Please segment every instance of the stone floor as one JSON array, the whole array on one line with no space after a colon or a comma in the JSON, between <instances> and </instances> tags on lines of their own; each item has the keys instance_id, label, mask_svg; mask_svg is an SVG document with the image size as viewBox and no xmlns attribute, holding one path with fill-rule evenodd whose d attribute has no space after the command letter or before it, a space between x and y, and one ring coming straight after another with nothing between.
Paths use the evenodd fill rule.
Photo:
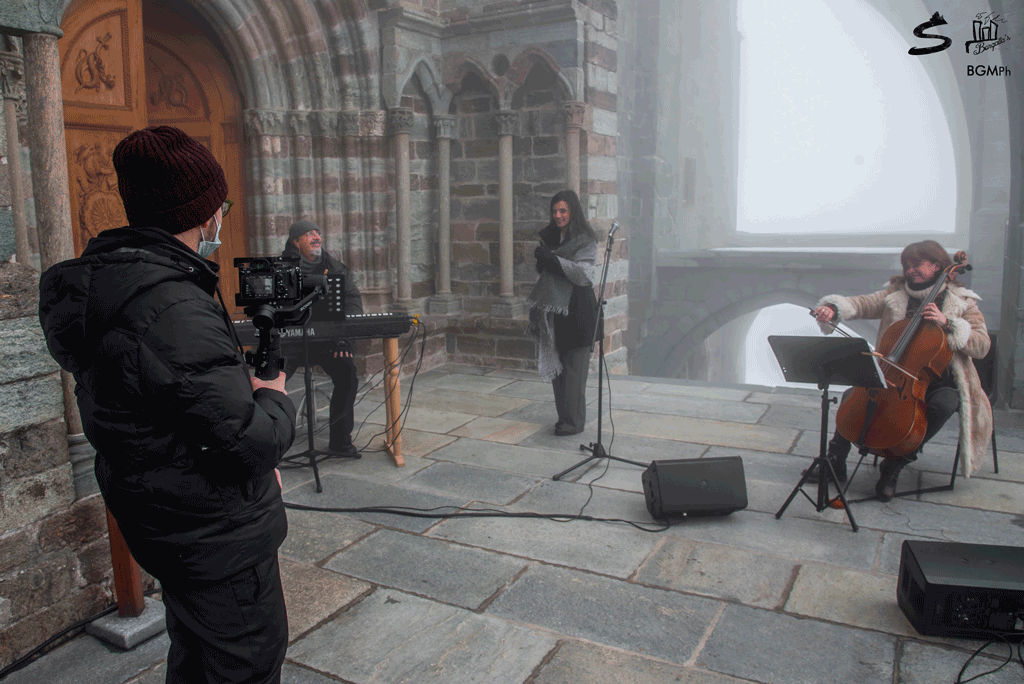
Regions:
<instances>
[{"instance_id":1,"label":"stone floor","mask_svg":"<svg viewBox=\"0 0 1024 684\"><path fill-rule=\"evenodd\" d=\"M921 637L895 603L901 543L914 538L1024 546L1024 428L1007 426L1012 416L999 416L999 474L989 458L980 474L949 492L852 506L860 531L854 534L843 510L817 512L810 500L798 495L780 520L775 516L819 447L820 399L816 391L726 386L615 376L606 403L603 442L613 456L639 461L739 455L743 462L750 507L724 517L686 520L659 532L646 509L638 466L601 459L557 482L550 477L586 457L578 446L596 439L596 383L592 379L590 427L577 437L555 437L551 389L534 374L451 365L402 381L403 405L412 393L403 434L406 467L398 468L379 450L384 413L380 388L368 389L357 405L357 445L368 447L362 459L322 463L323 493L315 493L309 467L284 470L286 501L328 507L398 506L445 511L462 508L559 514L559 519L492 517L436 519L367 512L330 513L289 510L290 533L281 551L292 639L283 678L288 684L368 683L703 684L830 682L933 684L952 681L979 641ZM7 678L6 683L163 683L167 638L165 633L124 654L84 635ZM951 466L957 433L951 424L939 434L900 484L940 484ZM851 496L872 494L875 470L868 462L851 486ZM988 684L1022 681L1020 662L980 680ZM998 660L981 656L968 670L966 677L991 668ZM565 520L581 510L587 515L639 524Z\"/></svg>"}]
</instances>

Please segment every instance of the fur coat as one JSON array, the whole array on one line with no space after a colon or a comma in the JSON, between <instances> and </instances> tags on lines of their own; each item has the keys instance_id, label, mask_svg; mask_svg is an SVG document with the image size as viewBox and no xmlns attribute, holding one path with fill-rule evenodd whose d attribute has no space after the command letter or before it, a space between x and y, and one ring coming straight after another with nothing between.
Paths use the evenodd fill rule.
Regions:
<instances>
[{"instance_id":1,"label":"fur coat","mask_svg":"<svg viewBox=\"0 0 1024 684\"><path fill-rule=\"evenodd\" d=\"M979 377L971 359L981 359L988 353L991 342L983 316L975 302L981 298L969 289L953 284L947 284L941 310L948 320L946 327L948 344L953 353L950 368L958 388L961 402L959 414L962 474L966 479L979 468L987 451L992 432L993 420L990 402L981 386ZM931 288L916 292L906 287L906 279L901 275L891 279L886 289L867 295L847 297L832 294L821 299L818 305L831 304L839 312L836 322L855 319L880 319L879 337L876 346L884 333L893 323L906 317L910 296L920 300L926 298ZM822 330L828 335L833 329L831 325L818 322Z\"/></svg>"}]
</instances>

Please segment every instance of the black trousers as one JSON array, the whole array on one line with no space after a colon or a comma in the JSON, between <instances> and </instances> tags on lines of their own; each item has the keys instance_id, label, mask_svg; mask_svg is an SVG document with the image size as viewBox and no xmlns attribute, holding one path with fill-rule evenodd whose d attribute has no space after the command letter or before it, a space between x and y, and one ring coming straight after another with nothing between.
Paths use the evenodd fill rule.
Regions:
<instances>
[{"instance_id":1,"label":"black trousers","mask_svg":"<svg viewBox=\"0 0 1024 684\"><path fill-rule=\"evenodd\" d=\"M932 383L926 392L925 396L927 428L924 437L918 451L939 431L952 415L959 409L960 403L959 393L956 387L946 384ZM851 449L851 442L843 437L836 430L829 447L829 452L841 458L846 458ZM917 456L916 452L907 456L908 460L916 460ZM852 390L847 390L844 397Z\"/></svg>"},{"instance_id":2,"label":"black trousers","mask_svg":"<svg viewBox=\"0 0 1024 684\"><path fill-rule=\"evenodd\" d=\"M586 422L586 398L585 394L591 353L590 345L559 352L559 357L564 371L552 380L552 384L558 420L566 430L584 430Z\"/></svg>"},{"instance_id":3,"label":"black trousers","mask_svg":"<svg viewBox=\"0 0 1024 684\"><path fill-rule=\"evenodd\" d=\"M276 551L270 558L218 582L191 583L161 582L167 629L171 642L168 654L166 684L279 684L288 641L287 616Z\"/></svg>"},{"instance_id":4,"label":"black trousers","mask_svg":"<svg viewBox=\"0 0 1024 684\"><path fill-rule=\"evenodd\" d=\"M343 358L335 357L333 348L317 347L310 346L311 364L319 365L332 380L333 388L330 403L329 414L330 430L329 449L338 450L352 443L352 433L354 426L354 413L353 409L358 389L358 373L352 358ZM305 357L300 353L286 356L286 379L290 379L298 367L305 365Z\"/></svg>"}]
</instances>

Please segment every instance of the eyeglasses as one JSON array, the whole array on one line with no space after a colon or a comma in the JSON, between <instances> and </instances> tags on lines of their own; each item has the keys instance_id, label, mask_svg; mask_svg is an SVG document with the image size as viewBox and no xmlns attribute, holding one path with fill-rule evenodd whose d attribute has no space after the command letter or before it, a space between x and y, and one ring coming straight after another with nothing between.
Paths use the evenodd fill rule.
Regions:
<instances>
[{"instance_id":1,"label":"eyeglasses","mask_svg":"<svg viewBox=\"0 0 1024 684\"><path fill-rule=\"evenodd\" d=\"M233 204L233 201L229 199L225 199L222 205L222 218L227 216Z\"/></svg>"}]
</instances>

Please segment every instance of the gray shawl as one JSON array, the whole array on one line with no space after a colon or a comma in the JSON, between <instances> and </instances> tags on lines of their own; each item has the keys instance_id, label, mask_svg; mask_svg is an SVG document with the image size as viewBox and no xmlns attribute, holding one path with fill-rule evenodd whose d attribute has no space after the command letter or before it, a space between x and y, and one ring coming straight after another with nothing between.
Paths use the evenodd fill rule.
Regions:
<instances>
[{"instance_id":1,"label":"gray shawl","mask_svg":"<svg viewBox=\"0 0 1024 684\"><path fill-rule=\"evenodd\" d=\"M568 315L571 298L574 286L593 286L592 272L596 262L597 242L586 233L580 233L553 251L563 270L565 278L543 271L527 299L531 303L530 322L527 331L538 338L538 371L543 380L552 380L562 372L563 368L557 352L554 336L553 318L555 314Z\"/></svg>"}]
</instances>

